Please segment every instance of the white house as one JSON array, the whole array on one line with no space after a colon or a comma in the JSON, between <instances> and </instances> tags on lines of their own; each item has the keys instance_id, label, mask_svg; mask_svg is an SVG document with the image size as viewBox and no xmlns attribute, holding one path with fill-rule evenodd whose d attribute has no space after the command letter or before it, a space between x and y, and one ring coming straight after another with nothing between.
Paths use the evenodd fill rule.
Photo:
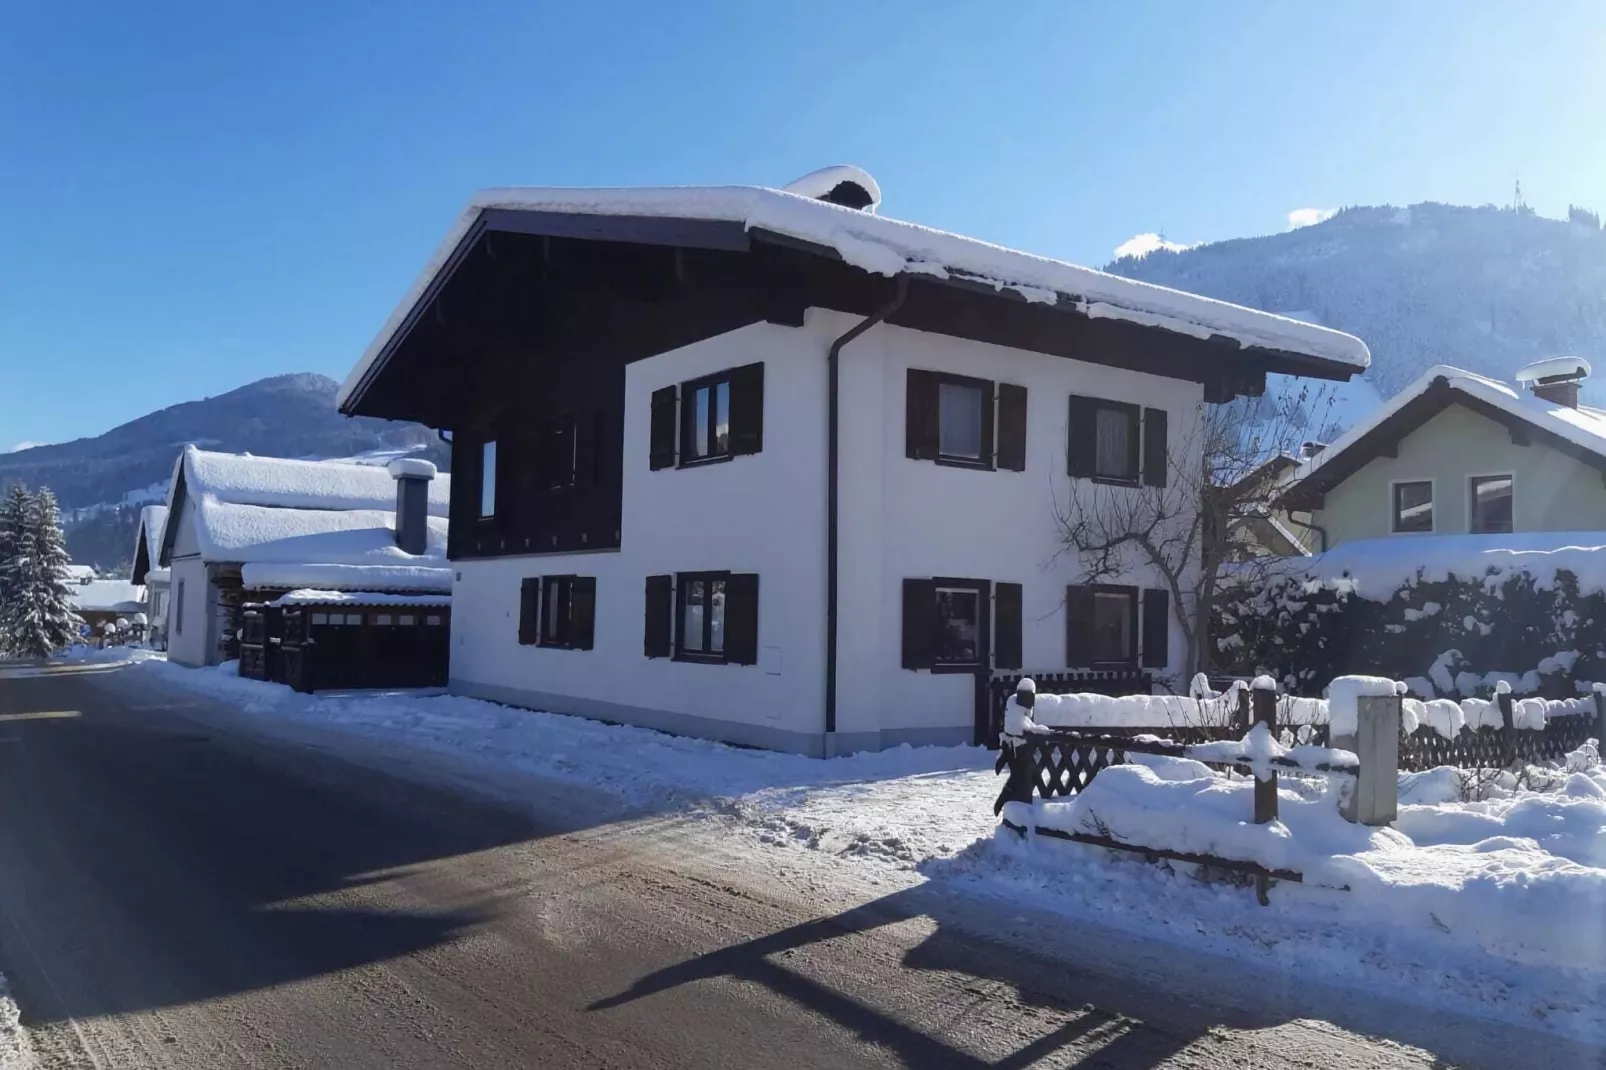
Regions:
<instances>
[{"instance_id":1,"label":"white house","mask_svg":"<svg viewBox=\"0 0 1606 1070\"><path fill-rule=\"evenodd\" d=\"M1366 346L1347 335L881 217L873 179L839 167L782 190L743 187L595 190L499 189L477 195L340 390L343 412L415 420L452 432L455 481L449 544L455 576L451 690L498 701L811 754L974 739L982 731L976 694L991 671L1095 668L1164 674L1180 659L1181 634L1160 577L1134 560L1121 583L1092 586L1062 545L1057 514L1074 482L1087 502L1166 479L1167 463L1197 465L1195 426L1203 403L1262 389L1268 371L1345 379L1368 365Z\"/></svg>"},{"instance_id":2,"label":"white house","mask_svg":"<svg viewBox=\"0 0 1606 1070\"><path fill-rule=\"evenodd\" d=\"M171 569L171 602L166 615L169 659L187 665L218 664L237 626L236 611L243 601L275 599L295 589L436 594L451 590L445 554L450 477L436 477L432 463L410 459L394 460L388 468L326 461L304 461L215 453L187 446L176 461L167 501L167 520L157 556L158 567Z\"/></svg>"},{"instance_id":3,"label":"white house","mask_svg":"<svg viewBox=\"0 0 1606 1070\"><path fill-rule=\"evenodd\" d=\"M1580 404L1580 386L1591 372L1588 362L1576 356L1539 361L1518 371L1516 387L1451 366L1435 366L1381 408L1299 466L1284 500L1315 538L1306 545L1318 551L1362 539L1548 532L1606 532L1606 411Z\"/></svg>"},{"instance_id":4,"label":"white house","mask_svg":"<svg viewBox=\"0 0 1606 1070\"><path fill-rule=\"evenodd\" d=\"M145 590L145 604L143 608L147 618L149 642L158 649L164 648L166 632L166 613L170 596L170 569L155 567L162 543L167 517L166 505L148 505L142 509L136 536L136 546L130 578L132 583L143 586Z\"/></svg>"}]
</instances>

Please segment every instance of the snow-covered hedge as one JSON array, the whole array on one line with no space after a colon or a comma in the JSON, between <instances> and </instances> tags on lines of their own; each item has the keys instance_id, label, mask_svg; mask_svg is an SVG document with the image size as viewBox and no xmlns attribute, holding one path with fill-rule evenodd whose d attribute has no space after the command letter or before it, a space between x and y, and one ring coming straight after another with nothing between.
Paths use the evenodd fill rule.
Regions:
<instances>
[{"instance_id":1,"label":"snow-covered hedge","mask_svg":"<svg viewBox=\"0 0 1606 1070\"><path fill-rule=\"evenodd\" d=\"M1415 698L1488 697L1502 680L1517 694L1537 694L1556 699L1572 697L1606 675L1606 593L1594 585L1582 590L1576 574L1565 568L1537 570L1488 566L1485 574L1464 575L1424 567L1389 591L1320 569L1291 573L1230 591L1222 602L1214 632L1219 663L1239 673L1269 672L1294 693L1318 695L1335 677L1355 673L1405 680Z\"/></svg>"}]
</instances>

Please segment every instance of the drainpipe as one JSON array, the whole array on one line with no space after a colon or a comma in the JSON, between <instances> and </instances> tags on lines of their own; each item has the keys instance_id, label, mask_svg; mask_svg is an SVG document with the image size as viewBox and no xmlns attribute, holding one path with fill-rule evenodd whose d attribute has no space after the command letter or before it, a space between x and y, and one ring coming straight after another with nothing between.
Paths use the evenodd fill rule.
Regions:
<instances>
[{"instance_id":1,"label":"drainpipe","mask_svg":"<svg viewBox=\"0 0 1606 1070\"><path fill-rule=\"evenodd\" d=\"M1289 511L1288 516L1290 521L1318 535L1320 542L1320 552L1325 553L1328 549L1328 535L1325 527L1295 518L1293 512Z\"/></svg>"},{"instance_id":2,"label":"drainpipe","mask_svg":"<svg viewBox=\"0 0 1606 1070\"><path fill-rule=\"evenodd\" d=\"M901 274L896 277L896 292L888 303L833 341L828 351L828 467L827 490L827 592L825 670L825 732L828 737L836 733L837 723L838 542L839 378L839 356L845 346L894 313L905 303L908 290L908 275Z\"/></svg>"}]
</instances>

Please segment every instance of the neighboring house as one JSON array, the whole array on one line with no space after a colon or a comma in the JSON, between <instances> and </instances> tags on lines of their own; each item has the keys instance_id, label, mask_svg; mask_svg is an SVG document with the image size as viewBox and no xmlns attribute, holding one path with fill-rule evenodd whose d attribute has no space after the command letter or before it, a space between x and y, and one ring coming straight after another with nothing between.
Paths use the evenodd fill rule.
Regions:
<instances>
[{"instance_id":1,"label":"neighboring house","mask_svg":"<svg viewBox=\"0 0 1606 1070\"><path fill-rule=\"evenodd\" d=\"M271 601L298 589L438 595L450 591L451 579L445 555L450 477L436 477L432 463L402 458L386 468L336 462L302 461L207 452L188 445L176 462L167 500L168 516L157 557L158 566L171 569L171 602L166 613L169 660L188 665L214 664L235 655L243 603ZM358 606L348 623L365 627L370 623Z\"/></svg>"},{"instance_id":2,"label":"neighboring house","mask_svg":"<svg viewBox=\"0 0 1606 1070\"><path fill-rule=\"evenodd\" d=\"M855 169L832 169L786 191L744 187L591 190L495 189L475 198L340 390L342 412L420 421L452 432L454 483L449 544L455 570L451 691L507 703L812 754L970 740L980 734L977 695L992 670L1174 672L1184 646L1159 575L1135 559L1120 584L1090 586L1063 547L1055 510L1074 480L1086 502L1166 480L1167 462L1197 466L1201 403L1261 390L1269 371L1345 379L1367 366L1366 346L1347 335L877 216L875 182Z\"/></svg>"},{"instance_id":3,"label":"neighboring house","mask_svg":"<svg viewBox=\"0 0 1606 1070\"><path fill-rule=\"evenodd\" d=\"M1305 535L1309 532L1276 503L1281 488L1299 467L1299 460L1280 453L1258 466L1228 489L1232 499L1240 503L1228 524L1225 556L1229 561L1308 554Z\"/></svg>"},{"instance_id":4,"label":"neighboring house","mask_svg":"<svg viewBox=\"0 0 1606 1070\"><path fill-rule=\"evenodd\" d=\"M132 623L136 615L145 612L145 589L141 586L124 580L108 579L95 579L85 582L69 582L70 599L75 611L89 628L91 635L101 635L105 623L121 619Z\"/></svg>"},{"instance_id":5,"label":"neighboring house","mask_svg":"<svg viewBox=\"0 0 1606 1070\"><path fill-rule=\"evenodd\" d=\"M167 506L149 505L142 509L136 536L136 547L130 579L133 583L144 586L146 593L145 611L148 623L147 640L155 649L165 649L166 635L166 617L170 594L170 569L153 567L160 553L167 517Z\"/></svg>"},{"instance_id":6,"label":"neighboring house","mask_svg":"<svg viewBox=\"0 0 1606 1070\"><path fill-rule=\"evenodd\" d=\"M1568 357L1538 362L1521 370L1515 387L1449 366L1435 366L1380 409L1302 465L1283 501L1290 509L1307 511L1321 550L1359 539L1471 533L1606 531L1606 411L1579 405L1579 387L1591 370L1585 360Z\"/></svg>"}]
</instances>

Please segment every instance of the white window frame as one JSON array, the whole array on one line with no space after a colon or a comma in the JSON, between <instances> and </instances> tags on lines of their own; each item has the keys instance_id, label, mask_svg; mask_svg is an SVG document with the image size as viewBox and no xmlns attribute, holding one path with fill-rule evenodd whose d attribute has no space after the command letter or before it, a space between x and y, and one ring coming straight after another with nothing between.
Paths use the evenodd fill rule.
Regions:
<instances>
[{"instance_id":1,"label":"white window frame","mask_svg":"<svg viewBox=\"0 0 1606 1070\"><path fill-rule=\"evenodd\" d=\"M1437 522L1440 502L1435 477L1416 477L1393 479L1389 480L1387 503L1386 507L1389 520L1389 534L1394 537L1407 537L1437 534L1439 530ZM1426 531L1417 532L1396 531L1396 516L1395 509L1396 493L1395 489L1399 484L1429 483L1432 507L1430 528Z\"/></svg>"},{"instance_id":2,"label":"white window frame","mask_svg":"<svg viewBox=\"0 0 1606 1070\"><path fill-rule=\"evenodd\" d=\"M1476 503L1472 491L1472 480L1477 479L1509 479L1511 483L1512 517L1512 533L1517 532L1515 504L1516 500L1517 479L1515 471L1505 471L1501 472L1470 472L1463 478L1466 491L1466 530L1468 534L1478 533L1473 530ZM1504 533L1488 533L1492 534L1506 534Z\"/></svg>"}]
</instances>

